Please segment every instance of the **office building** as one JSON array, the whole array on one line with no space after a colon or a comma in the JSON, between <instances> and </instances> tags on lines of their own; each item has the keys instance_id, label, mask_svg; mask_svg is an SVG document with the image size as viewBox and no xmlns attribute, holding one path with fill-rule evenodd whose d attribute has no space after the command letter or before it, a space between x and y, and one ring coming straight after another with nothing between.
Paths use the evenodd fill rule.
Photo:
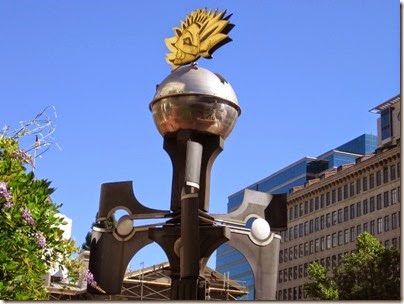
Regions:
<instances>
[{"instance_id":1,"label":"office building","mask_svg":"<svg viewBox=\"0 0 404 304\"><path fill-rule=\"evenodd\" d=\"M281 233L282 239L281 245L277 299L282 300L304 299L303 286L307 281L307 268L310 262L317 261L331 268L336 266L344 253L349 252L355 247L356 236L364 230L382 236L385 246L399 245L399 232L400 168L400 97L396 96L370 111L380 114L378 121L378 136L364 135L323 154L316 158L306 157L246 188L255 190L276 193L288 192L288 230ZM227 245L223 245L217 251L217 261L216 270L223 273L229 273L231 279L242 281L249 287L250 293L242 299L250 300L254 299L253 276L248 264L238 251ZM242 191L229 197L228 211L234 210L242 200Z\"/></svg>"}]
</instances>

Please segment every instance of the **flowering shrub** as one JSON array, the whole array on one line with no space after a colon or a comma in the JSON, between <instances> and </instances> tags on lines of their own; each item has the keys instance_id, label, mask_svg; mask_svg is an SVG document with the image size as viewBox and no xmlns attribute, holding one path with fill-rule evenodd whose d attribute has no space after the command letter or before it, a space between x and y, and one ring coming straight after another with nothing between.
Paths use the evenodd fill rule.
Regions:
<instances>
[{"instance_id":1,"label":"flowering shrub","mask_svg":"<svg viewBox=\"0 0 404 304\"><path fill-rule=\"evenodd\" d=\"M50 200L50 196L54 191L49 181L36 179L33 171L27 170L25 166L33 164L32 158L19 148L18 140L0 133L0 300L43 300L48 299L43 277L49 269L59 263L73 269L77 266L71 258L72 254L78 250L72 240L66 240L62 238L63 232L59 227L63 222L63 218L58 216L60 205L56 205ZM77 273L73 273L72 277L77 277Z\"/></svg>"}]
</instances>

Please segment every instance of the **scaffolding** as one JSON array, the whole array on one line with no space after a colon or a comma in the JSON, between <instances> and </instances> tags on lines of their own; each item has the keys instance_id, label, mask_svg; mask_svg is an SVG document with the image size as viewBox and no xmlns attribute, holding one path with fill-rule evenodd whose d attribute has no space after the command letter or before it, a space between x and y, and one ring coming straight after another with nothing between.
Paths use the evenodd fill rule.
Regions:
<instances>
[{"instance_id":1,"label":"scaffolding","mask_svg":"<svg viewBox=\"0 0 404 304\"><path fill-rule=\"evenodd\" d=\"M49 294L49 300L110 300L119 301L130 300L134 301L141 300L156 300L161 301L166 300L170 300L171 288L171 280L170 275L171 271L169 263L165 262L144 268L144 263L141 263L141 268L134 271L129 271L125 274L122 287L121 294L117 295L101 295L90 294L86 292L86 282L81 278L77 284L73 284L64 281L58 282L51 282L47 287ZM224 275L206 266L205 273L205 288L206 300L235 300L248 294L248 288L239 282L234 281L230 279L228 274Z\"/></svg>"}]
</instances>

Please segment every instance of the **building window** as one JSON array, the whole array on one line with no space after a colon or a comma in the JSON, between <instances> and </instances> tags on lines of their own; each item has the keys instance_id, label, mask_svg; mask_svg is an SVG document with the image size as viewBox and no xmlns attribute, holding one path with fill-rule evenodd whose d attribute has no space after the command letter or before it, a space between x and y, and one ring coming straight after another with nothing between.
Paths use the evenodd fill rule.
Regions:
<instances>
[{"instance_id":1,"label":"building window","mask_svg":"<svg viewBox=\"0 0 404 304\"><path fill-rule=\"evenodd\" d=\"M394 163L392 166L391 164L390 171L390 178L391 180L395 180L396 178L396 167Z\"/></svg>"},{"instance_id":2,"label":"building window","mask_svg":"<svg viewBox=\"0 0 404 304\"><path fill-rule=\"evenodd\" d=\"M383 170L383 183L388 183L389 179L388 181L389 176L388 167L384 167Z\"/></svg>"},{"instance_id":3,"label":"building window","mask_svg":"<svg viewBox=\"0 0 404 304\"><path fill-rule=\"evenodd\" d=\"M375 221L373 220L371 221L370 222L370 230L369 232L373 235L375 235Z\"/></svg>"},{"instance_id":4,"label":"building window","mask_svg":"<svg viewBox=\"0 0 404 304\"><path fill-rule=\"evenodd\" d=\"M371 173L369 176L369 187L370 189L374 188L374 173Z\"/></svg>"},{"instance_id":5,"label":"building window","mask_svg":"<svg viewBox=\"0 0 404 304\"><path fill-rule=\"evenodd\" d=\"M295 205L294 208L294 218L298 218L298 213L299 209L298 211L298 205Z\"/></svg>"},{"instance_id":6,"label":"building window","mask_svg":"<svg viewBox=\"0 0 404 304\"><path fill-rule=\"evenodd\" d=\"M312 199L310 199L310 205L309 209L310 207L310 212L313 212L314 206L314 200Z\"/></svg>"},{"instance_id":7,"label":"building window","mask_svg":"<svg viewBox=\"0 0 404 304\"><path fill-rule=\"evenodd\" d=\"M294 228L294 239L297 239L298 237L298 231L299 233L298 229L298 225L295 225Z\"/></svg>"},{"instance_id":8,"label":"building window","mask_svg":"<svg viewBox=\"0 0 404 304\"><path fill-rule=\"evenodd\" d=\"M321 194L320 199L320 207L323 208L325 207L325 195L323 194Z\"/></svg>"},{"instance_id":9,"label":"building window","mask_svg":"<svg viewBox=\"0 0 404 304\"><path fill-rule=\"evenodd\" d=\"M373 212L375 210L374 197L371 197L370 200L370 212Z\"/></svg>"},{"instance_id":10,"label":"building window","mask_svg":"<svg viewBox=\"0 0 404 304\"><path fill-rule=\"evenodd\" d=\"M293 231L293 227L290 227L289 230L289 239L292 240L293 240L293 235L294 237Z\"/></svg>"},{"instance_id":11,"label":"building window","mask_svg":"<svg viewBox=\"0 0 404 304\"><path fill-rule=\"evenodd\" d=\"M354 182L351 182L349 187L350 189L350 197L354 196L355 194L355 186Z\"/></svg>"},{"instance_id":12,"label":"building window","mask_svg":"<svg viewBox=\"0 0 404 304\"><path fill-rule=\"evenodd\" d=\"M336 247L337 245L337 233L333 233L332 236L332 247Z\"/></svg>"},{"instance_id":13,"label":"building window","mask_svg":"<svg viewBox=\"0 0 404 304\"><path fill-rule=\"evenodd\" d=\"M332 268L333 270L336 266L337 268L337 257L338 256L334 255L332 257Z\"/></svg>"},{"instance_id":14,"label":"building window","mask_svg":"<svg viewBox=\"0 0 404 304\"><path fill-rule=\"evenodd\" d=\"M385 243L385 248L390 249L390 240L386 240Z\"/></svg>"},{"instance_id":15,"label":"building window","mask_svg":"<svg viewBox=\"0 0 404 304\"><path fill-rule=\"evenodd\" d=\"M316 253L319 252L320 248L320 240L319 239L315 239L315 251Z\"/></svg>"},{"instance_id":16,"label":"building window","mask_svg":"<svg viewBox=\"0 0 404 304\"><path fill-rule=\"evenodd\" d=\"M309 243L309 254L313 254L314 252L314 242L312 239Z\"/></svg>"},{"instance_id":17,"label":"building window","mask_svg":"<svg viewBox=\"0 0 404 304\"><path fill-rule=\"evenodd\" d=\"M401 172L401 164L399 161L397 164L397 177L400 178Z\"/></svg>"},{"instance_id":18,"label":"building window","mask_svg":"<svg viewBox=\"0 0 404 304\"><path fill-rule=\"evenodd\" d=\"M363 231L364 231L368 232L368 223L366 222L367 223L363 223Z\"/></svg>"},{"instance_id":19,"label":"building window","mask_svg":"<svg viewBox=\"0 0 404 304\"><path fill-rule=\"evenodd\" d=\"M362 232L362 225L360 224L358 225L357 226L357 230L356 235L359 236Z\"/></svg>"},{"instance_id":20,"label":"building window","mask_svg":"<svg viewBox=\"0 0 404 304\"><path fill-rule=\"evenodd\" d=\"M307 277L308 275L308 263L304 263L304 277Z\"/></svg>"},{"instance_id":21,"label":"building window","mask_svg":"<svg viewBox=\"0 0 404 304\"><path fill-rule=\"evenodd\" d=\"M362 185L363 191L367 191L368 187L368 181L367 176L364 176L362 180Z\"/></svg>"},{"instance_id":22,"label":"building window","mask_svg":"<svg viewBox=\"0 0 404 304\"><path fill-rule=\"evenodd\" d=\"M391 192L391 204L393 205L397 203L397 191L396 189L392 189Z\"/></svg>"},{"instance_id":23,"label":"building window","mask_svg":"<svg viewBox=\"0 0 404 304\"><path fill-rule=\"evenodd\" d=\"M297 266L294 266L293 269L293 277L295 281L297 278Z\"/></svg>"},{"instance_id":24,"label":"building window","mask_svg":"<svg viewBox=\"0 0 404 304\"><path fill-rule=\"evenodd\" d=\"M344 242L346 245L349 241L349 229L345 229L344 232Z\"/></svg>"},{"instance_id":25,"label":"building window","mask_svg":"<svg viewBox=\"0 0 404 304\"><path fill-rule=\"evenodd\" d=\"M397 238L393 238L392 241L392 246L398 248L398 243Z\"/></svg>"},{"instance_id":26,"label":"building window","mask_svg":"<svg viewBox=\"0 0 404 304\"><path fill-rule=\"evenodd\" d=\"M336 203L336 190L334 190L336 189L332 190L331 195L331 200L333 204Z\"/></svg>"},{"instance_id":27,"label":"building window","mask_svg":"<svg viewBox=\"0 0 404 304\"><path fill-rule=\"evenodd\" d=\"M307 220L304 224L304 235L308 235L309 233L309 223Z\"/></svg>"},{"instance_id":28,"label":"building window","mask_svg":"<svg viewBox=\"0 0 404 304\"><path fill-rule=\"evenodd\" d=\"M282 283L282 279L283 277L282 276L283 272L284 271L280 270L278 276L278 282L281 283ZM280 293L278 297L279 299L280 295Z\"/></svg>"},{"instance_id":29,"label":"building window","mask_svg":"<svg viewBox=\"0 0 404 304\"><path fill-rule=\"evenodd\" d=\"M346 185L348 184L344 185L343 192L343 198L346 199L348 198L348 185Z\"/></svg>"},{"instance_id":30,"label":"building window","mask_svg":"<svg viewBox=\"0 0 404 304\"><path fill-rule=\"evenodd\" d=\"M384 207L388 207L389 205L389 191L385 191L383 195Z\"/></svg>"},{"instance_id":31,"label":"building window","mask_svg":"<svg viewBox=\"0 0 404 304\"><path fill-rule=\"evenodd\" d=\"M338 212L334 211L332 213L332 225L336 225L337 223L337 213Z\"/></svg>"},{"instance_id":32,"label":"building window","mask_svg":"<svg viewBox=\"0 0 404 304\"><path fill-rule=\"evenodd\" d=\"M389 231L390 229L390 216L388 215L384 217L384 231Z\"/></svg>"},{"instance_id":33,"label":"building window","mask_svg":"<svg viewBox=\"0 0 404 304\"><path fill-rule=\"evenodd\" d=\"M299 265L299 273L298 277L301 278L303 277L303 265Z\"/></svg>"},{"instance_id":34,"label":"building window","mask_svg":"<svg viewBox=\"0 0 404 304\"><path fill-rule=\"evenodd\" d=\"M381 111L381 119L380 117L381 125L381 139L384 140L391 137L392 135L392 120L391 116L392 108L390 107L387 108Z\"/></svg>"},{"instance_id":35,"label":"building window","mask_svg":"<svg viewBox=\"0 0 404 304\"><path fill-rule=\"evenodd\" d=\"M362 214L362 204L361 202L357 202L357 217L360 217Z\"/></svg>"},{"instance_id":36,"label":"building window","mask_svg":"<svg viewBox=\"0 0 404 304\"><path fill-rule=\"evenodd\" d=\"M321 237L320 242L320 249L322 252L325 248L325 237L323 237L325 236Z\"/></svg>"},{"instance_id":37,"label":"building window","mask_svg":"<svg viewBox=\"0 0 404 304\"><path fill-rule=\"evenodd\" d=\"M303 232L304 227L303 223L300 223L299 226L299 237L303 237L305 235L303 234L304 230Z\"/></svg>"},{"instance_id":38,"label":"building window","mask_svg":"<svg viewBox=\"0 0 404 304\"><path fill-rule=\"evenodd\" d=\"M392 216L392 229L397 229L398 227L398 217L397 213L393 213Z\"/></svg>"},{"instance_id":39,"label":"building window","mask_svg":"<svg viewBox=\"0 0 404 304\"><path fill-rule=\"evenodd\" d=\"M326 226L327 228L331 227L331 215L332 214L328 213L326 215Z\"/></svg>"},{"instance_id":40,"label":"building window","mask_svg":"<svg viewBox=\"0 0 404 304\"><path fill-rule=\"evenodd\" d=\"M368 202L366 198L364 201L363 199L363 213L364 215L368 213Z\"/></svg>"},{"instance_id":41,"label":"building window","mask_svg":"<svg viewBox=\"0 0 404 304\"><path fill-rule=\"evenodd\" d=\"M309 233L313 233L314 231L314 221L312 218L309 223Z\"/></svg>"},{"instance_id":42,"label":"building window","mask_svg":"<svg viewBox=\"0 0 404 304\"><path fill-rule=\"evenodd\" d=\"M328 257L326 257L326 266L325 266L327 270L329 270L331 266L331 259L328 255Z\"/></svg>"},{"instance_id":43,"label":"building window","mask_svg":"<svg viewBox=\"0 0 404 304\"><path fill-rule=\"evenodd\" d=\"M351 242L354 242L355 240L355 227L351 227L350 230L350 238Z\"/></svg>"},{"instance_id":44,"label":"building window","mask_svg":"<svg viewBox=\"0 0 404 304\"><path fill-rule=\"evenodd\" d=\"M338 223L342 223L343 221L343 209L341 208L339 209L338 210Z\"/></svg>"},{"instance_id":45,"label":"building window","mask_svg":"<svg viewBox=\"0 0 404 304\"><path fill-rule=\"evenodd\" d=\"M376 186L380 186L382 182L382 174L381 170L380 170L376 172Z\"/></svg>"},{"instance_id":46,"label":"building window","mask_svg":"<svg viewBox=\"0 0 404 304\"><path fill-rule=\"evenodd\" d=\"M290 221L293 220L293 207L290 207L289 212L289 219Z\"/></svg>"},{"instance_id":47,"label":"building window","mask_svg":"<svg viewBox=\"0 0 404 304\"><path fill-rule=\"evenodd\" d=\"M337 190L337 197L338 201L341 201L342 199L342 189L340 186Z\"/></svg>"},{"instance_id":48,"label":"building window","mask_svg":"<svg viewBox=\"0 0 404 304\"><path fill-rule=\"evenodd\" d=\"M348 207L344 207L344 221L348 221L349 219L349 211Z\"/></svg>"},{"instance_id":49,"label":"building window","mask_svg":"<svg viewBox=\"0 0 404 304\"><path fill-rule=\"evenodd\" d=\"M361 179L358 179L356 182L356 190L357 194L361 193L361 184L362 186L361 181Z\"/></svg>"},{"instance_id":50,"label":"building window","mask_svg":"<svg viewBox=\"0 0 404 304\"><path fill-rule=\"evenodd\" d=\"M330 192L327 192L326 195L326 206L329 206L331 203L331 196Z\"/></svg>"},{"instance_id":51,"label":"building window","mask_svg":"<svg viewBox=\"0 0 404 304\"><path fill-rule=\"evenodd\" d=\"M318 210L319 208L319 200L318 196L316 197L315 198L315 210Z\"/></svg>"},{"instance_id":52,"label":"building window","mask_svg":"<svg viewBox=\"0 0 404 304\"><path fill-rule=\"evenodd\" d=\"M304 214L304 210L303 203L300 203L299 208L299 216L303 216Z\"/></svg>"},{"instance_id":53,"label":"building window","mask_svg":"<svg viewBox=\"0 0 404 304\"><path fill-rule=\"evenodd\" d=\"M290 266L288 273L288 280L291 281L293 277L292 269Z\"/></svg>"},{"instance_id":54,"label":"building window","mask_svg":"<svg viewBox=\"0 0 404 304\"><path fill-rule=\"evenodd\" d=\"M323 214L320 218L320 228L321 230L324 229L325 225L325 217Z\"/></svg>"},{"instance_id":55,"label":"building window","mask_svg":"<svg viewBox=\"0 0 404 304\"><path fill-rule=\"evenodd\" d=\"M355 217L355 204L351 204L350 207L350 219L354 219Z\"/></svg>"},{"instance_id":56,"label":"building window","mask_svg":"<svg viewBox=\"0 0 404 304\"><path fill-rule=\"evenodd\" d=\"M342 231L338 231L338 245L342 245L343 243L343 232Z\"/></svg>"},{"instance_id":57,"label":"building window","mask_svg":"<svg viewBox=\"0 0 404 304\"><path fill-rule=\"evenodd\" d=\"M327 235L326 238L326 249L330 249L332 244L332 242L331 235Z\"/></svg>"},{"instance_id":58,"label":"building window","mask_svg":"<svg viewBox=\"0 0 404 304\"><path fill-rule=\"evenodd\" d=\"M319 231L319 219L317 216L315 219L315 231Z\"/></svg>"},{"instance_id":59,"label":"building window","mask_svg":"<svg viewBox=\"0 0 404 304\"><path fill-rule=\"evenodd\" d=\"M378 194L376 197L377 210L378 210L382 209L382 199L381 194Z\"/></svg>"},{"instance_id":60,"label":"building window","mask_svg":"<svg viewBox=\"0 0 404 304\"><path fill-rule=\"evenodd\" d=\"M309 210L309 205L308 201L305 201L304 206L304 214L308 214Z\"/></svg>"},{"instance_id":61,"label":"building window","mask_svg":"<svg viewBox=\"0 0 404 304\"><path fill-rule=\"evenodd\" d=\"M288 249L286 249L288 248L284 249L284 262L287 262L288 260Z\"/></svg>"},{"instance_id":62,"label":"building window","mask_svg":"<svg viewBox=\"0 0 404 304\"><path fill-rule=\"evenodd\" d=\"M294 252L292 247L290 247L289 250L289 261L292 261L293 259L293 254Z\"/></svg>"},{"instance_id":63,"label":"building window","mask_svg":"<svg viewBox=\"0 0 404 304\"><path fill-rule=\"evenodd\" d=\"M299 258L304 256L304 251L303 244L299 244Z\"/></svg>"},{"instance_id":64,"label":"building window","mask_svg":"<svg viewBox=\"0 0 404 304\"><path fill-rule=\"evenodd\" d=\"M382 218L378 218L377 221L377 233L379 234L383 232L383 225Z\"/></svg>"},{"instance_id":65,"label":"building window","mask_svg":"<svg viewBox=\"0 0 404 304\"><path fill-rule=\"evenodd\" d=\"M294 259L297 259L298 257L298 253L299 255L298 250L298 246L296 246L298 245L294 246Z\"/></svg>"}]
</instances>

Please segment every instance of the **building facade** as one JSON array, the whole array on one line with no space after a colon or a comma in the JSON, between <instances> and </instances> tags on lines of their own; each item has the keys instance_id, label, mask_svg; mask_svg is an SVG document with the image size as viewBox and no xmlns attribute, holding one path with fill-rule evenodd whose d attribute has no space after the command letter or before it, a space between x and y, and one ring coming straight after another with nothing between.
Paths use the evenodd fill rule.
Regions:
<instances>
[{"instance_id":1,"label":"building facade","mask_svg":"<svg viewBox=\"0 0 404 304\"><path fill-rule=\"evenodd\" d=\"M345 239L353 240L363 231L376 232L375 236L387 236L382 240L386 246L397 245L399 241L399 232L400 168L400 96L396 96L370 111L380 114L378 121L378 136L365 134L317 157L306 157L246 188L273 193L290 193L288 197L288 230L282 232L277 299L282 300L304 299L303 286L307 279L307 268L310 262L317 261L328 267L336 266L344 253L352 251L356 242L350 241L345 243ZM250 293L242 299L254 300L254 279L248 264L240 253L229 245L223 245L217 249L216 271L229 274L232 279L241 281L249 287ZM228 211L234 210L242 201L243 190L229 197ZM316 251L317 246L321 247L324 241L325 250ZM384 232L378 233L381 224ZM360 175L361 180L360 185L358 180ZM386 164L381 167L380 162Z\"/></svg>"},{"instance_id":2,"label":"building facade","mask_svg":"<svg viewBox=\"0 0 404 304\"><path fill-rule=\"evenodd\" d=\"M277 300L298 300L307 298L302 287L308 282L307 271L309 263L316 261L331 270L339 265L344 254L348 254L356 248L356 239L358 235L365 231L369 232L388 248L392 246L400 247L401 186L400 104L401 100L399 95L370 110L381 115L377 120L378 130L378 146L374 153L357 158L354 163L342 165L325 171L316 178L309 181L304 185L292 188L288 197L288 230L281 233L282 239L279 260L279 266L277 293Z\"/></svg>"}]
</instances>

